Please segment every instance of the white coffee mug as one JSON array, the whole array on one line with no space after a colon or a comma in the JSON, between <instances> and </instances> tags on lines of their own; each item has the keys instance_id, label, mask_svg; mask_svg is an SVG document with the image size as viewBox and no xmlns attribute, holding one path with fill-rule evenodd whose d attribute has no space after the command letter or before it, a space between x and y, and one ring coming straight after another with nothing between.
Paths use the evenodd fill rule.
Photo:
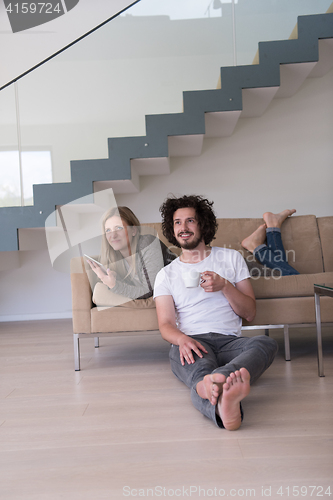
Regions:
<instances>
[{"instance_id":1,"label":"white coffee mug","mask_svg":"<svg viewBox=\"0 0 333 500\"><path fill-rule=\"evenodd\" d=\"M199 286L200 282L201 274L199 271L193 270L187 270L182 273L182 276L184 283L187 288L193 288Z\"/></svg>"}]
</instances>

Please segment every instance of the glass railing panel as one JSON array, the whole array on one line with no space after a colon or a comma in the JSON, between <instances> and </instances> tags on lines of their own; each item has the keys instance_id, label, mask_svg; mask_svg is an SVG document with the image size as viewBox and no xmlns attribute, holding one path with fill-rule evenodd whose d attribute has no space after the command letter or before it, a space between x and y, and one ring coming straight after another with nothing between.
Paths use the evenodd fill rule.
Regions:
<instances>
[{"instance_id":1,"label":"glass railing panel","mask_svg":"<svg viewBox=\"0 0 333 500\"><path fill-rule=\"evenodd\" d=\"M231 2L216 0L142 0L123 14L27 75L18 82L22 179L25 165L23 152L43 152L42 166L37 167L37 155L33 162L41 173L30 182L70 182L70 160L106 158L108 154L107 138L114 137L145 135L145 114L177 113L182 111L184 90L214 89L217 85L221 67L236 64L251 64L257 51L259 41L289 38L299 15L325 12L332 0L242 0ZM1 129L5 130L1 138L1 148L7 148L17 144L15 109L15 94L12 86L0 92L0 103L4 111L0 117ZM24 204L32 203L31 192L23 188Z\"/></svg>"},{"instance_id":2,"label":"glass railing panel","mask_svg":"<svg viewBox=\"0 0 333 500\"><path fill-rule=\"evenodd\" d=\"M252 64L260 41L282 40L289 39L297 23L297 17L302 15L319 14L325 13L333 1L330 0L239 0L235 8L235 22L237 65L241 65Z\"/></svg>"},{"instance_id":3,"label":"glass railing panel","mask_svg":"<svg viewBox=\"0 0 333 500\"><path fill-rule=\"evenodd\" d=\"M232 65L232 25L230 3L226 14L222 16L205 1L189 2L178 0L177 15L170 11L170 5L166 0L157 3L164 8L156 15L139 15L133 8L26 76L20 82L21 135L23 147L40 149L51 148L54 182L70 182L70 161L75 160L107 157L107 137L145 135L145 114L182 112L184 90L215 88L218 82L220 65ZM142 0L147 13L156 2Z\"/></svg>"},{"instance_id":4,"label":"glass railing panel","mask_svg":"<svg viewBox=\"0 0 333 500\"><path fill-rule=\"evenodd\" d=\"M17 117L15 95L15 86L13 85L0 92L0 206L21 206L20 163L18 141L18 134Z\"/></svg>"}]
</instances>

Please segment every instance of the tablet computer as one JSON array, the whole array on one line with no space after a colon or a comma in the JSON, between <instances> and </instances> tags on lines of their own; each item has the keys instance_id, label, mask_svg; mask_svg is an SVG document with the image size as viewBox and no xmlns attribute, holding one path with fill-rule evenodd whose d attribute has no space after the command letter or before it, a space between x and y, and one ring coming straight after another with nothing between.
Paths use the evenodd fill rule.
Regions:
<instances>
[{"instance_id":1,"label":"tablet computer","mask_svg":"<svg viewBox=\"0 0 333 500\"><path fill-rule=\"evenodd\" d=\"M91 261L98 265L103 271L106 275L107 273L107 271L105 267L99 262L86 254L83 255L87 258L86 259Z\"/></svg>"}]
</instances>

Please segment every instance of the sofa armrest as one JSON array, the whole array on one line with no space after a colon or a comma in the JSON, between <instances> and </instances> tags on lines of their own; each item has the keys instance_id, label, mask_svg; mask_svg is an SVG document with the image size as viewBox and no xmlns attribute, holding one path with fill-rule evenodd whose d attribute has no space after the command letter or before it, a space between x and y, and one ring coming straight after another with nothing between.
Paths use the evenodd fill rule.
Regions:
<instances>
[{"instance_id":1,"label":"sofa armrest","mask_svg":"<svg viewBox=\"0 0 333 500\"><path fill-rule=\"evenodd\" d=\"M73 333L91 333L91 318L92 296L91 286L86 272L83 258L78 257L71 259L71 276L72 298L73 326Z\"/></svg>"}]
</instances>

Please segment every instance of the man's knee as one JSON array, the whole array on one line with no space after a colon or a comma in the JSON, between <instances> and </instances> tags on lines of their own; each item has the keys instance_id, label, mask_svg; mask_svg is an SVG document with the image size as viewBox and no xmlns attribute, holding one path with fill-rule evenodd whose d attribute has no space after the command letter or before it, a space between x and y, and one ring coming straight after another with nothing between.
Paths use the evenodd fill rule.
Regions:
<instances>
[{"instance_id":1,"label":"man's knee","mask_svg":"<svg viewBox=\"0 0 333 500\"><path fill-rule=\"evenodd\" d=\"M275 339L273 339L265 335L262 335L258 336L252 337L251 342L254 345L263 350L270 356L271 356L273 359L278 351L278 344Z\"/></svg>"}]
</instances>

